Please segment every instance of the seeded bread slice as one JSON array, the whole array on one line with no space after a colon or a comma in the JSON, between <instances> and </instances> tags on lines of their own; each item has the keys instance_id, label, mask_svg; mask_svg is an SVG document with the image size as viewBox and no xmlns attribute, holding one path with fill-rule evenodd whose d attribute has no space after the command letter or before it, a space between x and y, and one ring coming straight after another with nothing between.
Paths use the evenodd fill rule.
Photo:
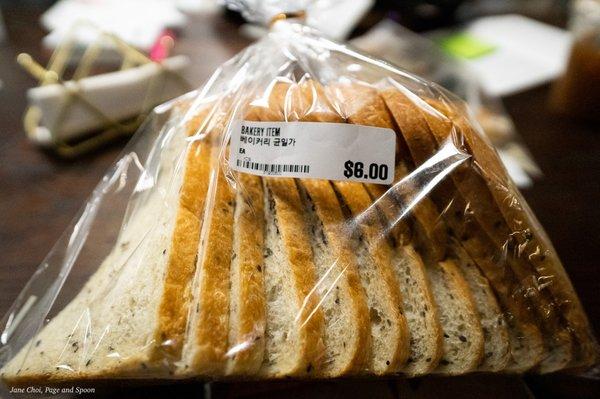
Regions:
<instances>
[{"instance_id":1,"label":"seeded bread slice","mask_svg":"<svg viewBox=\"0 0 600 399\"><path fill-rule=\"evenodd\" d=\"M315 122L334 122L341 123L346 122L333 105L324 87L317 82L309 79L303 79L299 84L290 86L286 101L286 120L295 120ZM322 207L321 220L327 219L332 222L332 226L337 225L337 235L332 234L330 242L334 240L335 235L349 241L348 232L344 227L349 223L345 219L349 215L343 215L338 201L330 183L325 181L306 180L306 186L310 194L319 194L321 207L317 206L317 211ZM370 305L380 300L376 298L369 299L368 295L376 295L369 292L370 277L368 275L370 271L363 266L360 273L356 275L357 282L361 288L364 310L368 312L367 301ZM367 321L365 325L367 329L367 342L372 342L371 332L380 329L380 319L376 318L369 321L367 312ZM370 358L373 354L370 346L365 346L362 350L362 355L365 359ZM368 265L372 262L364 252L363 257ZM371 367L370 361L362 366ZM367 289L367 298L365 296L363 287ZM391 366L394 361L389 359L390 364L385 366ZM356 264L356 256L351 258ZM349 346L345 349L357 350ZM359 322L358 326L362 326Z\"/></svg>"},{"instance_id":2,"label":"seeded bread slice","mask_svg":"<svg viewBox=\"0 0 600 399\"><path fill-rule=\"evenodd\" d=\"M395 251L392 262L396 278L402 290L403 307L411 336L410 341L410 355L403 372L413 376L426 374L432 372L437 366L443 354L443 332L439 321L438 308L433 296L431 285L421 258L414 249L407 236L408 229L404 219L392 226L388 234L392 240ZM369 184L366 186L373 200L381 212L388 221L395 220L398 216L395 212L397 206L387 191L387 187L381 185Z\"/></svg>"},{"instance_id":3,"label":"seeded bread slice","mask_svg":"<svg viewBox=\"0 0 600 399\"><path fill-rule=\"evenodd\" d=\"M444 356L439 367L438 371L450 374L464 373L475 369L483 354L483 335L472 295L460 273L453 262L447 262L443 264L435 262L426 263L426 269L439 310L442 330L446 332L444 336ZM337 95L338 100L345 97L353 99L339 105L350 122L360 124L395 129L392 117L389 113L384 102L375 89L368 86L357 84L346 85L342 84L331 87L332 95ZM464 338L464 334L456 333L456 327L464 328L465 325L469 328L470 339L466 341L456 341L458 335ZM397 140L397 158L401 159L403 146L401 140ZM460 314L465 324L456 325L453 318L456 314ZM446 282L439 278L443 270L446 276L452 277L452 281ZM398 215L391 220L396 220ZM403 233L407 235L405 228Z\"/></svg>"},{"instance_id":4,"label":"seeded bread slice","mask_svg":"<svg viewBox=\"0 0 600 399\"><path fill-rule=\"evenodd\" d=\"M314 289L317 283L315 268L308 229L305 223L304 212L300 196L293 179L285 178L264 178L266 224L264 274L267 303L266 354L259 374L270 377L299 376L312 376L320 367L324 351L323 342L323 315L318 303L320 299Z\"/></svg>"},{"instance_id":5,"label":"seeded bread slice","mask_svg":"<svg viewBox=\"0 0 600 399\"><path fill-rule=\"evenodd\" d=\"M444 353L435 372L452 375L462 374L476 370L483 356L484 338L480 320L472 294L463 276L455 262L451 258L438 262L430 262L425 258L426 269L434 292L434 296L439 310L440 322L444 331Z\"/></svg>"},{"instance_id":6,"label":"seeded bread slice","mask_svg":"<svg viewBox=\"0 0 600 399\"><path fill-rule=\"evenodd\" d=\"M190 173L200 167L206 154L204 150L197 148L197 157L186 151L187 146L185 129L167 132L161 138L164 148L148 162L160 166L153 177L155 184L150 190L138 193L129 205L128 218L123 226L114 248L71 302L54 317L2 370L2 376L7 384L60 382L86 379L139 377L165 375L167 370L160 362L154 362L156 354L156 334L160 329L161 299L165 292L165 274L182 248L177 245L177 240L189 233L194 227L186 228L186 219L175 219L185 202L180 195L180 190L189 192L194 184L184 179L185 172L180 167L190 168ZM152 219L147 215L158 215Z\"/></svg>"},{"instance_id":7,"label":"seeded bread slice","mask_svg":"<svg viewBox=\"0 0 600 399\"><path fill-rule=\"evenodd\" d=\"M237 179L233 234L233 249L230 274L231 286L229 340L227 375L253 375L257 373L263 361L265 345L266 305L263 270L264 266L264 232L265 228L264 201L264 194L262 182L258 176L242 173L237 173Z\"/></svg>"},{"instance_id":8,"label":"seeded bread slice","mask_svg":"<svg viewBox=\"0 0 600 399\"><path fill-rule=\"evenodd\" d=\"M357 259L350 247L350 241L344 228L345 221L337 198L329 182L323 180L303 179L297 181L304 204L307 223L311 230L311 240L318 281L315 290L321 299L319 305L323 312L325 321L324 345L325 349L323 364L318 372L320 376L331 377L356 373L363 370L369 355L370 343L370 324L367 300L358 271Z\"/></svg>"},{"instance_id":9,"label":"seeded bread slice","mask_svg":"<svg viewBox=\"0 0 600 399\"><path fill-rule=\"evenodd\" d=\"M544 348L539 331L529 311L530 304L525 298L513 296L513 290L518 284L510 269L504 266L499 269L494 260L502 258L479 225L468 218L464 218L467 205L460 196L454 195L454 191L447 181L442 181L433 192L430 198L435 200L435 208L443 209L443 212L434 211L437 215L441 215L447 224L447 232L450 237L461 237L460 244L476 263L485 276L490 282L503 306L503 310L508 314L511 342L511 355L514 361L508 368L513 371L526 371L540 362ZM396 89L388 89L380 93L394 118L416 164L424 162L435 152L433 139L429 133L429 127L418 106L413 103L418 98L408 99L409 93L405 94ZM406 118L406 114L411 115L412 120ZM426 215L424 220L428 220Z\"/></svg>"},{"instance_id":10,"label":"seeded bread slice","mask_svg":"<svg viewBox=\"0 0 600 399\"><path fill-rule=\"evenodd\" d=\"M454 259L470 289L480 318L484 335L484 359L477 369L484 371L499 371L504 369L510 361L510 349L509 338L504 315L488 282L466 252L457 242L451 241L441 232L445 232L447 228L442 218L437 212L435 205L427 198L423 198L412 210L416 235L415 239L425 243L427 255L435 260L444 260L449 255ZM395 180L397 185L392 187L389 191L390 200L402 192L407 191L407 180L402 181L408 174L407 168L402 160L396 165ZM399 197L397 201L403 201Z\"/></svg>"},{"instance_id":11,"label":"seeded bread slice","mask_svg":"<svg viewBox=\"0 0 600 399\"><path fill-rule=\"evenodd\" d=\"M452 252L456 255L455 259L459 269L464 277L467 284L472 292L478 314L479 314L484 335L484 357L478 368L481 371L502 371L508 366L511 360L509 334L506 324L506 320L493 291L488 281L482 274L475 263L463 248L458 245L452 245Z\"/></svg>"},{"instance_id":12,"label":"seeded bread slice","mask_svg":"<svg viewBox=\"0 0 600 399\"><path fill-rule=\"evenodd\" d=\"M522 247L526 242L520 242L519 235L528 234L521 228L515 232L510 230L485 183L481 173L475 172L476 165L461 165L451 177L458 191L469 205L470 209L466 210L473 216L497 247L503 249L506 255L506 264L510 266L518 280L520 285L520 293L529 298L533 305L533 310L539 319L547 349L546 354L539 365L540 371L545 372L555 371L566 367L572 359L572 340L569 332L561 320L551 295L537 279L531 277L537 274L535 270L522 255ZM422 106L431 108L424 115L434 139L440 145L443 141L441 136L453 130L457 136L468 127L465 122L462 129L449 118L452 112L446 105L436 101L430 101Z\"/></svg>"},{"instance_id":13,"label":"seeded bread slice","mask_svg":"<svg viewBox=\"0 0 600 399\"><path fill-rule=\"evenodd\" d=\"M473 204L473 208L477 213L478 207L490 203L496 206L486 206L488 213L480 213L480 223L498 245L507 248L516 274L521 280L524 292L531 296L548 337L549 355L540 364L540 372L552 372L568 366L579 366L592 364L597 355L595 341L591 333L588 321L568 277L548 239L542 230L534 226L539 224L535 219L516 189L509 180L506 172L497 155L472 128L461 111L445 103L431 100L427 102L436 110L445 115L462 134L466 145L470 148L476 160L481 166L481 173L463 173L456 175L457 185L467 199L476 198L480 201ZM519 255L525 252L535 256L523 257ZM433 131L439 142L438 131ZM573 346L573 339L577 342Z\"/></svg>"},{"instance_id":14,"label":"seeded bread slice","mask_svg":"<svg viewBox=\"0 0 600 399\"><path fill-rule=\"evenodd\" d=\"M345 212L345 218L350 221L349 226L353 239L353 243L359 262L359 272L367 294L367 298L370 310L371 324L372 348L368 371L375 374L384 374L398 371L403 367L409 356L410 334L406 320L403 313L401 293L392 268L392 251L385 238L375 209L370 207L372 203L366 190L361 183L338 182L333 183L340 202Z\"/></svg>"}]
</instances>

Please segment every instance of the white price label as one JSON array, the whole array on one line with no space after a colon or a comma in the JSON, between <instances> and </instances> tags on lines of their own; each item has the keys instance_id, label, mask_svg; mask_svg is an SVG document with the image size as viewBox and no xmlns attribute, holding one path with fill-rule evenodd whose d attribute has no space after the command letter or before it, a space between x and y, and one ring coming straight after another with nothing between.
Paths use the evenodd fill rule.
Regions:
<instances>
[{"instance_id":1,"label":"white price label","mask_svg":"<svg viewBox=\"0 0 600 399\"><path fill-rule=\"evenodd\" d=\"M272 176L352 181L367 183L392 184L394 175L396 137L395 132L390 129L340 123L300 122L267 122L239 121L232 124L229 165L234 170L262 176Z\"/></svg>"}]
</instances>

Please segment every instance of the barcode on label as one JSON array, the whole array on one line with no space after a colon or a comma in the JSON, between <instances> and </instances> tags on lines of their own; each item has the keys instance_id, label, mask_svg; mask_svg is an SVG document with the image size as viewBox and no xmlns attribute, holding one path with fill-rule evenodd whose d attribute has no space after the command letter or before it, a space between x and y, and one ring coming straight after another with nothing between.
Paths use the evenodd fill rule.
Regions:
<instances>
[{"instance_id":1,"label":"barcode on label","mask_svg":"<svg viewBox=\"0 0 600 399\"><path fill-rule=\"evenodd\" d=\"M247 159L243 160L238 159L236 163L237 167L241 167L267 173L279 174L280 173L310 173L310 165L294 164L274 164L253 162Z\"/></svg>"}]
</instances>

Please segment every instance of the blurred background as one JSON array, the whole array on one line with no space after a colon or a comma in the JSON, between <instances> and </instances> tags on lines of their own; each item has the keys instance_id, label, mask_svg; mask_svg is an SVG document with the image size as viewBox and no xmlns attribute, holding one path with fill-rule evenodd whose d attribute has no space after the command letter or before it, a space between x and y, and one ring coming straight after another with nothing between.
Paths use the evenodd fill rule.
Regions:
<instances>
[{"instance_id":1,"label":"blurred background","mask_svg":"<svg viewBox=\"0 0 600 399\"><path fill-rule=\"evenodd\" d=\"M0 313L5 313L24 285L152 107L202 85L219 65L266 33L264 26L246 22L240 14L225 9L217 0L0 0ZM326 35L433 81L464 98L549 235L571 277L596 330L600 331L600 306L598 264L600 257L600 18L600 0L360 0L320 1L308 10L307 21ZM447 380L431 377L405 382L352 381L268 386L216 384L212 391L227 397L295 396L438 397L445 393L466 397L495 396L528 397L600 397L599 379L582 376L559 375L516 377L464 377ZM159 397L200 392L194 383L175 387L128 388L125 397ZM117 396L115 389L106 387L106 396Z\"/></svg>"}]
</instances>

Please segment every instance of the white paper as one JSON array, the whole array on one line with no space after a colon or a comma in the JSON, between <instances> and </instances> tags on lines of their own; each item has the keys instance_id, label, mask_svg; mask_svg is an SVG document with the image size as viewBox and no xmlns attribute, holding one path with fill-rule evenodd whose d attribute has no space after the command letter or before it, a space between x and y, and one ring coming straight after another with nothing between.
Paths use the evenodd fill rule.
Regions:
<instances>
[{"instance_id":1,"label":"white paper","mask_svg":"<svg viewBox=\"0 0 600 399\"><path fill-rule=\"evenodd\" d=\"M161 65L150 63L134 68L84 78L76 82L70 81L60 84L50 84L30 89L27 94L30 105L40 110L41 116L38 128L33 137L41 144L49 144L53 135L56 139L67 140L86 132L106 126L106 121L77 100L69 103L69 90L73 90L112 120L117 121L132 117L142 112L144 106L155 105L173 98L183 93L187 89L171 75L163 73L161 67L183 76L191 61L185 56L176 56L164 60ZM154 90L151 95L152 104L146 104L149 88ZM153 88L152 81L160 78L159 85ZM60 131L53 131L57 126Z\"/></svg>"},{"instance_id":2,"label":"white paper","mask_svg":"<svg viewBox=\"0 0 600 399\"><path fill-rule=\"evenodd\" d=\"M45 28L52 32L44 40L44 45L49 48L54 48L73 33L76 45L86 46L96 41L101 31L113 33L134 47L148 51L165 28L182 28L186 21L185 15L178 10L175 2L160 0L63 0L58 2L42 15L41 21ZM72 27L83 22L93 25L97 29L82 30L78 29L72 33Z\"/></svg>"},{"instance_id":3,"label":"white paper","mask_svg":"<svg viewBox=\"0 0 600 399\"><path fill-rule=\"evenodd\" d=\"M394 177L396 136L394 131L390 129L349 124L337 123L302 122L266 122L238 121L232 124L229 165L233 170L263 176L271 176L305 178L312 178L369 183L391 184Z\"/></svg>"},{"instance_id":4,"label":"white paper","mask_svg":"<svg viewBox=\"0 0 600 399\"><path fill-rule=\"evenodd\" d=\"M563 73L568 57L571 41L570 32L518 15L499 16L487 17L476 20L465 29L466 33L483 42L496 46L493 52L474 59L464 60L465 64L477 75L486 93L491 95L502 96L517 92L551 80Z\"/></svg>"},{"instance_id":5,"label":"white paper","mask_svg":"<svg viewBox=\"0 0 600 399\"><path fill-rule=\"evenodd\" d=\"M334 39L341 40L346 39L350 34L356 25L373 6L374 0L340 0L328 2L328 6L322 6L318 1L312 14L309 8L307 23L317 29L329 37Z\"/></svg>"},{"instance_id":6,"label":"white paper","mask_svg":"<svg viewBox=\"0 0 600 399\"><path fill-rule=\"evenodd\" d=\"M337 40L345 40L364 16L373 6L375 0L341 0L337 1L328 1L314 2L314 6L307 8L307 13L306 24L316 29L328 37ZM241 34L250 39L256 40L268 33L268 29L261 25L248 24L244 24L241 29ZM274 8L281 8L275 2Z\"/></svg>"}]
</instances>

